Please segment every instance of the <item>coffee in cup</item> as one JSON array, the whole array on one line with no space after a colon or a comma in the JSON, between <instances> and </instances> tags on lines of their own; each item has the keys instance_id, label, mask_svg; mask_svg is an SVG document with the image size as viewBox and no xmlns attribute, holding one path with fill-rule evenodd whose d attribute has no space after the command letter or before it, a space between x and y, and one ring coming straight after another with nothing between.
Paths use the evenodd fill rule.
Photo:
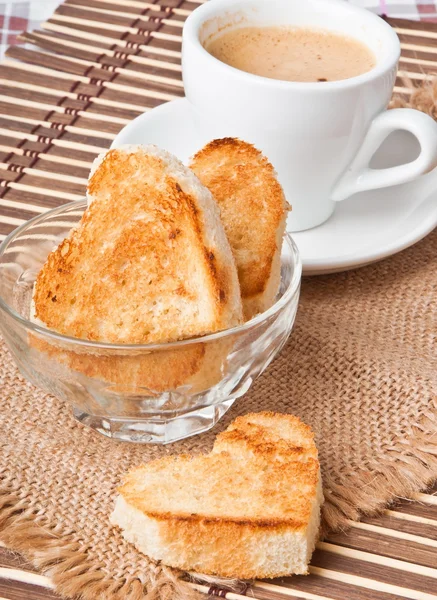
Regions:
<instances>
[{"instance_id":1,"label":"coffee in cup","mask_svg":"<svg viewBox=\"0 0 437 600\"><path fill-rule=\"evenodd\" d=\"M400 52L399 38L389 24L374 14L342 0L209 0L196 9L186 20L183 31L182 68L185 93L191 108L198 136L203 141L225 137L237 137L253 144L267 156L275 168L288 201L293 206L287 224L288 231L298 231L318 226L332 215L337 203L359 192L411 181L437 164L437 124L430 116L409 108L386 110L393 92ZM251 30L253 43L254 33L265 36L266 29L283 31L282 41L293 41L299 35L307 40L307 48L302 43L299 52L301 60L330 39L335 46L349 49L337 64L339 71L327 82L316 81L328 77L328 71L313 72L313 81L297 81L295 73L278 78L245 72L243 68L235 68L212 56L214 40L226 39L242 40L241 30ZM371 157L390 133L397 130L407 130L419 141L420 151L416 159L404 164L382 169L372 169ZM361 74L345 73L346 59L358 56L358 47L368 58L367 49L373 55L374 63L358 58ZM253 67L265 53L263 44L254 43L255 57L247 58Z\"/></svg>"},{"instance_id":2,"label":"coffee in cup","mask_svg":"<svg viewBox=\"0 0 437 600\"><path fill-rule=\"evenodd\" d=\"M230 66L252 74L279 80L298 82L320 82L344 80L370 71L376 64L375 54L363 43L351 37L328 31L304 28L273 27L243 27L226 31L210 40L205 40L204 47L214 57Z\"/></svg>"}]
</instances>

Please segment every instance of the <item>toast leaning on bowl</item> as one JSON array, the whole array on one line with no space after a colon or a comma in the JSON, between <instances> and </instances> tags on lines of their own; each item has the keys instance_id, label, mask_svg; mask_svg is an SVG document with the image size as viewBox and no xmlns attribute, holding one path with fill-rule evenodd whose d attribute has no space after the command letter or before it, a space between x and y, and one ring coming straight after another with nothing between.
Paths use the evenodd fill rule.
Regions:
<instances>
[{"instance_id":1,"label":"toast leaning on bowl","mask_svg":"<svg viewBox=\"0 0 437 600\"><path fill-rule=\"evenodd\" d=\"M191 171L170 154L153 146L129 146L109 151L96 159L91 172L88 187L88 207L78 225L49 256L37 278L34 293L34 320L60 333L93 341L126 344L163 343L205 334L235 326L242 322L241 296L235 262L219 216L219 210L212 196ZM213 374L219 380L221 363L213 369L202 342L183 347L164 349L158 352L125 355L121 352L95 355L89 350L79 348L73 353L54 341L49 343L33 335L31 344L58 362L89 377L110 382L118 393L132 393L149 388L152 394L176 388L193 380L197 391L207 387ZM138 414L138 404L122 405L127 417Z\"/></svg>"},{"instance_id":2,"label":"toast leaning on bowl","mask_svg":"<svg viewBox=\"0 0 437 600\"><path fill-rule=\"evenodd\" d=\"M61 334L93 341L126 344L164 343L203 335L236 326L242 322L242 295L247 319L274 303L280 279L280 253L286 213L283 195L270 164L255 148L239 140L224 139L211 142L196 158L199 169L216 175L209 178L210 186L222 204L221 213L210 191L172 155L153 146L130 146L111 150L97 158L91 171L88 187L89 206L79 224L49 256L37 278L34 293L35 319ZM136 357L111 356L97 357L85 352L65 352L56 346L34 339L34 345L85 375L111 382L119 391L147 387L156 392L174 389L186 382L195 392L205 389L220 380L229 349L225 339L205 347L200 342L180 349ZM253 210L262 210L262 227L256 230L256 242L247 232L254 220ZM225 189L236 204L232 208L223 197ZM229 244L224 228L228 231L233 247ZM230 165L237 163L234 173Z\"/></svg>"},{"instance_id":3,"label":"toast leaning on bowl","mask_svg":"<svg viewBox=\"0 0 437 600\"><path fill-rule=\"evenodd\" d=\"M262 153L251 144L235 138L224 138L212 141L192 158L190 166L203 184L210 189L221 210L221 218L236 260L243 304L244 314L246 320L266 310L274 303L280 283L280 260L283 237L285 231L287 212L289 208L273 167Z\"/></svg>"},{"instance_id":4,"label":"toast leaning on bowl","mask_svg":"<svg viewBox=\"0 0 437 600\"><path fill-rule=\"evenodd\" d=\"M307 573L307 567L319 533L322 492L320 470L312 431L296 417L271 413L258 413L237 418L226 431L217 437L213 450L209 455L193 456L187 455L171 456L153 461L130 472L121 488L111 520L123 530L124 537L144 553L173 567L212 575L245 579Z\"/></svg>"},{"instance_id":5,"label":"toast leaning on bowl","mask_svg":"<svg viewBox=\"0 0 437 600\"><path fill-rule=\"evenodd\" d=\"M218 208L210 192L187 167L170 154L153 146L128 146L108 151L96 160L90 175L87 193L89 205L79 224L49 256L37 278L34 292L35 316L48 327L69 336L102 342L138 344L169 342L210 333L242 323L242 307L237 273L231 249L221 222Z\"/></svg>"}]
</instances>

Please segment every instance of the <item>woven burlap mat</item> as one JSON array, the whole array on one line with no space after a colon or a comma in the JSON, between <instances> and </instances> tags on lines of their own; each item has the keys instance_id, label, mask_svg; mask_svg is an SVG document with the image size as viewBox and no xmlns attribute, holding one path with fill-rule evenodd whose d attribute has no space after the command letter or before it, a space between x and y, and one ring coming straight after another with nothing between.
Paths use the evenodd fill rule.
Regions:
<instances>
[{"instance_id":1,"label":"woven burlap mat","mask_svg":"<svg viewBox=\"0 0 437 600\"><path fill-rule=\"evenodd\" d=\"M124 542L118 531L110 526L108 519L122 474L131 466L172 452L209 452L216 434L238 415L251 411L268 410L295 413L314 428L320 453L326 501L323 511L325 529L346 527L349 519L358 519L361 512L373 512L399 496L405 497L423 488L437 476L436 334L437 330L437 230L415 246L377 264L349 272L304 280L298 317L288 345L245 397L241 398L213 431L167 447L129 445L113 442L76 423L66 404L35 389L20 377L7 351L1 346L1 441L2 493L0 501L0 537L9 546L25 553L34 563L52 576L59 592L68 595L80 594L85 600L187 597L188 588L171 569L153 564Z\"/></svg>"}]
</instances>

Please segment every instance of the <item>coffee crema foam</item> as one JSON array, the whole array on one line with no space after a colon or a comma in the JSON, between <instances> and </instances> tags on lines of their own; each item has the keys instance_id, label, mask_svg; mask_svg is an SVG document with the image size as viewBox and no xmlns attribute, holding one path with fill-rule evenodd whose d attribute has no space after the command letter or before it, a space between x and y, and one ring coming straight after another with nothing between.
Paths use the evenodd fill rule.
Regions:
<instances>
[{"instance_id":1,"label":"coffee crema foam","mask_svg":"<svg viewBox=\"0 0 437 600\"><path fill-rule=\"evenodd\" d=\"M364 44L356 39L329 31L303 28L279 27L243 27L226 31L206 41L204 47L215 58L235 68L256 75L279 80L299 82L336 81L351 78L370 71L376 65L376 59L372 51Z\"/></svg>"}]
</instances>

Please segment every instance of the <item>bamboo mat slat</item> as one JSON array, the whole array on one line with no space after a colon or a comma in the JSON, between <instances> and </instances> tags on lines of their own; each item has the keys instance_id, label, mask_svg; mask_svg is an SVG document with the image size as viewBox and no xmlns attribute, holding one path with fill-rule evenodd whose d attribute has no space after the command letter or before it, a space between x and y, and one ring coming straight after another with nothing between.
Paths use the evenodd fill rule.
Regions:
<instances>
[{"instance_id":1,"label":"bamboo mat slat","mask_svg":"<svg viewBox=\"0 0 437 600\"><path fill-rule=\"evenodd\" d=\"M66 0L40 30L22 33L19 38L27 47L12 47L0 67L0 239L26 220L51 208L83 196L90 166L96 154L108 148L121 128L141 113L183 95L180 60L182 27L185 19L200 3L181 0L160 0L153 2L138 0ZM348 532L334 534L318 545L308 576L254 583L247 595L262 600L397 600L401 598L437 600L437 494L437 487L428 494L422 494L413 502L402 502L377 517L353 524ZM401 38L402 52L395 92L408 96L424 79L437 72L437 25L390 19ZM40 575L19 556L0 547L0 599L56 599L50 580ZM247 597L237 593L221 592L229 600L237 600ZM212 593L207 586L198 584L198 590Z\"/></svg>"},{"instance_id":2,"label":"bamboo mat slat","mask_svg":"<svg viewBox=\"0 0 437 600\"><path fill-rule=\"evenodd\" d=\"M303 598L310 600L398 600L405 598L416 600L437 600L437 518L437 497L435 488L428 494L423 494L415 501L404 501L384 512L380 517L364 519L367 530L354 523L348 532L334 534L318 544L311 563L309 576L255 582L246 596L231 592L221 596L230 600L252 597L261 600L279 600ZM20 556L0 547L0 593L8 600L26 597L52 599L57 598L51 590L52 585L49 579L40 575ZM404 539L406 532L405 524L410 524L416 540ZM207 586L199 585L200 592L211 592ZM426 522L414 521L415 517L421 517Z\"/></svg>"},{"instance_id":3,"label":"bamboo mat slat","mask_svg":"<svg viewBox=\"0 0 437 600\"><path fill-rule=\"evenodd\" d=\"M14 46L7 53L8 58L0 65L0 139L1 161L6 166L0 169L0 197L7 201L8 215L0 210L1 236L10 231L22 217L22 209L17 198L22 192L38 196L39 200L28 204L33 207L26 214L38 213L38 207L53 207L57 193L59 204L74 196L83 194L86 172L95 155L108 147L120 129L136 116L162 103L183 96L180 61L182 24L186 17L199 3L176 0L164 0L155 3L136 0L67 0L38 31L22 33L20 39L27 47ZM391 20L402 41L402 55L396 87L397 92L406 95L411 93L412 87L437 72L437 26L430 24Z\"/></svg>"}]
</instances>

